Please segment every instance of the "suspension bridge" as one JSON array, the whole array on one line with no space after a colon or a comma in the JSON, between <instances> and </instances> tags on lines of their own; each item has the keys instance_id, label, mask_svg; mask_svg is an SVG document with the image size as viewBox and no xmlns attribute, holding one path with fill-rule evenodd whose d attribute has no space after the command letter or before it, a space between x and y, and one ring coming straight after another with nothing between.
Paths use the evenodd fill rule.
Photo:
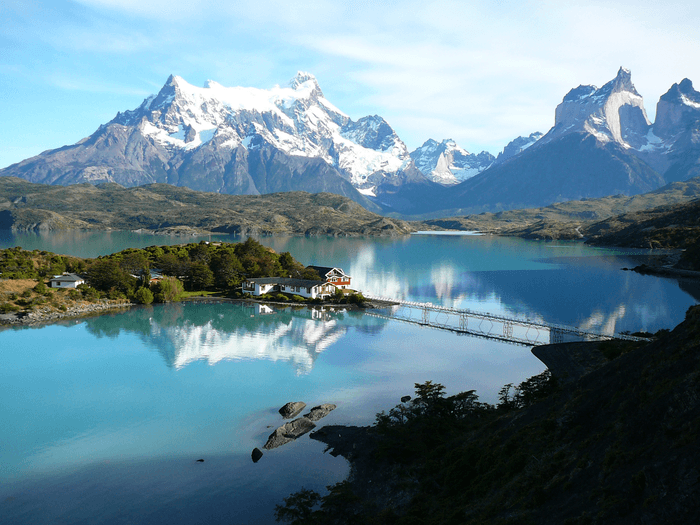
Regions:
<instances>
[{"instance_id":1,"label":"suspension bridge","mask_svg":"<svg viewBox=\"0 0 700 525\"><path fill-rule=\"evenodd\" d=\"M385 311L367 312L370 316L400 321L427 327L455 332L459 335L466 335L497 340L519 345L534 346L572 341L602 341L616 339L634 341L647 341L647 339L626 334L598 332L544 321L521 318L475 311L468 309L458 309L434 304L399 300L365 294L365 298L387 304Z\"/></svg>"}]
</instances>

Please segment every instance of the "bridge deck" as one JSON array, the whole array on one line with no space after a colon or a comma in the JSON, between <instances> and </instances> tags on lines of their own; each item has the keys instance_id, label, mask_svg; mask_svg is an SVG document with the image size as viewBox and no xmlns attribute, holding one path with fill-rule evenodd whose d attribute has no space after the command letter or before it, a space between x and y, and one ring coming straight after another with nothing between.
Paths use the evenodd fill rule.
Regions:
<instances>
[{"instance_id":1,"label":"bridge deck","mask_svg":"<svg viewBox=\"0 0 700 525\"><path fill-rule=\"evenodd\" d=\"M366 295L367 299L386 302L393 311L389 314L371 314L379 317L388 318L455 332L459 334L478 336L522 345L539 345L562 342L565 336L574 337L586 340L605 340L618 339L636 341L647 341L648 339L619 333L607 334L539 320L533 320L475 311L468 309L459 309L433 304L398 300L389 298Z\"/></svg>"}]
</instances>

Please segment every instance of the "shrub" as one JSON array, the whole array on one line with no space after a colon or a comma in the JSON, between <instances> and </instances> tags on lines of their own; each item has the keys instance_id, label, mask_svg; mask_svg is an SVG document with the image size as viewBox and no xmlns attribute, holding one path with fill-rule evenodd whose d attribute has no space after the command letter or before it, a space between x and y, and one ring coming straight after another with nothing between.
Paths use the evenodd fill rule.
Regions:
<instances>
[{"instance_id":1,"label":"shrub","mask_svg":"<svg viewBox=\"0 0 700 525\"><path fill-rule=\"evenodd\" d=\"M150 304L154 301L154 296L150 289L145 287L141 287L134 293L134 299L137 303L142 304Z\"/></svg>"},{"instance_id":2,"label":"shrub","mask_svg":"<svg viewBox=\"0 0 700 525\"><path fill-rule=\"evenodd\" d=\"M150 287L154 295L154 300L159 303L165 303L179 300L184 292L183 283L175 277L169 276L171 277L165 277Z\"/></svg>"},{"instance_id":3,"label":"shrub","mask_svg":"<svg viewBox=\"0 0 700 525\"><path fill-rule=\"evenodd\" d=\"M34 289L34 291L40 294L44 294L48 292L48 288L45 283L40 281L33 289Z\"/></svg>"},{"instance_id":4,"label":"shrub","mask_svg":"<svg viewBox=\"0 0 700 525\"><path fill-rule=\"evenodd\" d=\"M292 296L292 299L296 302L305 302L306 299L304 297L295 294L295 295Z\"/></svg>"},{"instance_id":5,"label":"shrub","mask_svg":"<svg viewBox=\"0 0 700 525\"><path fill-rule=\"evenodd\" d=\"M285 302L289 300L287 296L281 293L279 293L274 296L276 300L280 301Z\"/></svg>"},{"instance_id":6,"label":"shrub","mask_svg":"<svg viewBox=\"0 0 700 525\"><path fill-rule=\"evenodd\" d=\"M1 304L0 305L0 313L4 314L9 313L15 312L20 310L20 307L10 303L3 303Z\"/></svg>"},{"instance_id":7,"label":"shrub","mask_svg":"<svg viewBox=\"0 0 700 525\"><path fill-rule=\"evenodd\" d=\"M354 293L348 296L348 303L351 304L355 304L361 306L366 302L366 299L361 293L357 292L359 293Z\"/></svg>"},{"instance_id":8,"label":"shrub","mask_svg":"<svg viewBox=\"0 0 700 525\"><path fill-rule=\"evenodd\" d=\"M90 287L86 285L80 285L79 288L84 287L81 291L84 298L89 301L97 301L100 297L100 293L94 288Z\"/></svg>"},{"instance_id":9,"label":"shrub","mask_svg":"<svg viewBox=\"0 0 700 525\"><path fill-rule=\"evenodd\" d=\"M28 299L18 299L16 302L17 305L22 307L26 307L30 306L33 302L32 300Z\"/></svg>"}]
</instances>

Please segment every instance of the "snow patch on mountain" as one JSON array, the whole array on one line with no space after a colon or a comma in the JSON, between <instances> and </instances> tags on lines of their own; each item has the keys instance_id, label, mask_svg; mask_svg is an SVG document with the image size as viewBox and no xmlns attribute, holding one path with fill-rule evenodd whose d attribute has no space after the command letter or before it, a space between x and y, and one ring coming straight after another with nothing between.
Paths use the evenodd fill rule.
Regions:
<instances>
[{"instance_id":1,"label":"snow patch on mountain","mask_svg":"<svg viewBox=\"0 0 700 525\"><path fill-rule=\"evenodd\" d=\"M535 144L544 135L540 132L532 132L528 137L520 136L513 140L504 147L503 151L498 154L495 163L499 164L521 153Z\"/></svg>"},{"instance_id":2,"label":"snow patch on mountain","mask_svg":"<svg viewBox=\"0 0 700 525\"><path fill-rule=\"evenodd\" d=\"M589 133L602 142L615 142L626 149L638 149L646 144L645 136L651 124L647 117L643 104L643 99L632 84L630 71L624 68L620 68L616 77L601 88L589 85L583 85L571 90L557 107L555 113L555 125L539 143L544 144L565 134L578 131Z\"/></svg>"},{"instance_id":3,"label":"snow patch on mountain","mask_svg":"<svg viewBox=\"0 0 700 525\"><path fill-rule=\"evenodd\" d=\"M377 173L392 175L406 168L411 160L407 148L394 131L380 116L366 117L355 122L325 98L314 75L300 71L285 87L276 86L270 89L243 87L226 87L212 80L207 81L204 87L193 86L180 77L171 75L159 93L148 97L137 109L118 114L112 122L130 126L138 126L143 135L166 148L174 150L192 150L213 142L219 148L255 147L267 143L289 155L321 158L342 172L354 186L363 187Z\"/></svg>"},{"instance_id":4,"label":"snow patch on mountain","mask_svg":"<svg viewBox=\"0 0 700 525\"><path fill-rule=\"evenodd\" d=\"M478 154L472 154L459 146L452 139L446 139L439 143L433 139L429 139L422 146L411 152L410 156L419 170L429 179L444 185L453 185L468 179L480 173L489 167L495 160L491 154L485 151Z\"/></svg>"}]
</instances>

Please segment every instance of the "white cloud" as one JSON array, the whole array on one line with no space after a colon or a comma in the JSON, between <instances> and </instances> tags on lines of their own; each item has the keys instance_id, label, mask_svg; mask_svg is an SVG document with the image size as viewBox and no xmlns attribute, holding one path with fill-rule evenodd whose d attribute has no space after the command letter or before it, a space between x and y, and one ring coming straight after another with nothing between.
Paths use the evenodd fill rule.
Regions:
<instances>
[{"instance_id":1,"label":"white cloud","mask_svg":"<svg viewBox=\"0 0 700 525\"><path fill-rule=\"evenodd\" d=\"M4 48L0 64L6 72L13 64L26 64L53 85L66 89L108 92L116 71L123 71L121 85L141 85L156 92L169 73L177 73L198 86L209 77L224 84L265 87L284 82L301 68L317 75L327 98L355 119L370 113L385 117L411 149L428 138L451 138L473 152L486 149L496 154L511 138L537 130L544 132L553 124L554 109L568 90L582 83L600 85L612 78L620 65L631 69L636 87L644 97L648 114L653 118L656 101L673 83L688 77L700 83L700 5L677 1L584 1L573 4L543 0L491 2L429 1L336 2L331 0L238 2L222 5L212 0L78 0L47 9L9 0L10 16L0 23L0 33L14 43L14 48ZM114 90L141 96L142 90L125 87ZM112 106L110 113L129 108Z\"/></svg>"}]
</instances>

